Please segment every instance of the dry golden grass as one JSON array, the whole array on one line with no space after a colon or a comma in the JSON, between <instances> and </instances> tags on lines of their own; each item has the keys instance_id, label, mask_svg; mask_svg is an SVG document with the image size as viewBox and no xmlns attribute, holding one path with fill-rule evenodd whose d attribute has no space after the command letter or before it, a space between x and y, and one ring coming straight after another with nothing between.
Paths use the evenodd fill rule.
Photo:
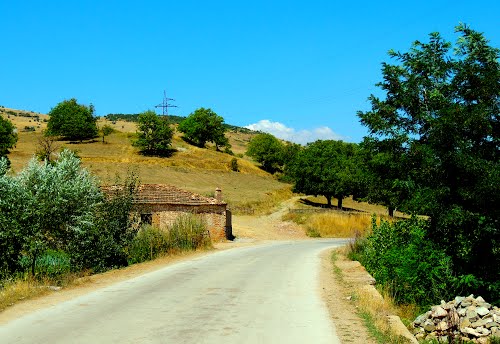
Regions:
<instances>
[{"instance_id":1,"label":"dry golden grass","mask_svg":"<svg viewBox=\"0 0 500 344\"><path fill-rule=\"evenodd\" d=\"M23 300L30 299L48 294L50 292L49 287L50 285L47 281L41 282L30 279L27 280L17 279L13 281L7 281L4 285L0 290L0 311L1 311L14 304Z\"/></svg>"},{"instance_id":2,"label":"dry golden grass","mask_svg":"<svg viewBox=\"0 0 500 344\"><path fill-rule=\"evenodd\" d=\"M257 199L247 200L238 202L234 202L233 211L234 214L257 215L264 215L271 214L277 206L281 204L284 201L291 198L293 196L293 192L291 190L291 186L285 184L286 186L280 189L268 192L265 193L264 197Z\"/></svg>"},{"instance_id":3,"label":"dry golden grass","mask_svg":"<svg viewBox=\"0 0 500 344\"><path fill-rule=\"evenodd\" d=\"M311 230L317 231L321 237L353 237L357 233L364 235L369 230L371 221L371 215L367 213L354 214L350 213L334 212L330 212L324 213L313 214L309 219L306 226Z\"/></svg>"},{"instance_id":4,"label":"dry golden grass","mask_svg":"<svg viewBox=\"0 0 500 344\"><path fill-rule=\"evenodd\" d=\"M181 139L181 134L175 133L172 146L177 151L169 158L141 156L136 148L130 144L135 135L136 127L135 123L118 121L114 124L104 119L100 119L97 126L110 125L117 131L105 138L105 143L98 137L95 142L75 144L65 141L58 142L60 147L75 150L82 159L82 164L99 177L102 184L114 183L117 176L125 177L129 170L137 174L141 183L159 183L173 185L203 195L212 195L216 187L220 187L223 191L224 197L231 207L251 206L264 207L275 201L274 192L281 193L281 189L289 189L289 185L278 182L275 178L262 170L254 163L245 158L237 158L239 168L239 172L231 172L230 163L234 156L216 151L213 146L203 149L190 145ZM10 119L19 130L19 141L9 155L14 173L21 170L35 153L39 139L47 125L43 120L49 116L41 115L40 129L37 127L35 132L22 132L24 126L33 125L29 118L10 115ZM229 132L229 140L233 145L233 151L243 153L246 149L246 143L250 140L251 134ZM5 112L2 116L7 117Z\"/></svg>"},{"instance_id":5,"label":"dry golden grass","mask_svg":"<svg viewBox=\"0 0 500 344\"><path fill-rule=\"evenodd\" d=\"M329 237L346 238L353 237L357 235L365 236L369 233L371 226L371 219L372 215L367 213L352 213L336 211L328 211L330 212L316 213L289 213L284 216L282 220L291 221L303 225L308 235L313 236ZM384 216L377 216L377 223L380 223L380 218L390 219Z\"/></svg>"}]
</instances>

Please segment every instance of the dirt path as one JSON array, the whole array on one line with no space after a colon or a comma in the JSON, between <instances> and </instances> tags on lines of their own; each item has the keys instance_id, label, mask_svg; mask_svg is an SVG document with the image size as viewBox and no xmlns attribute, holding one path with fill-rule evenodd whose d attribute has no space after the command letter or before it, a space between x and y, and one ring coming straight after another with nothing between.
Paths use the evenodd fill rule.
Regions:
<instances>
[{"instance_id":1,"label":"dirt path","mask_svg":"<svg viewBox=\"0 0 500 344\"><path fill-rule=\"evenodd\" d=\"M238 239L242 239L243 241L254 240L286 240L309 239L305 234L304 230L298 225L289 221L281 221L282 218L297 200L298 200L302 197L294 197L282 203L277 210L269 215L255 216L243 215L241 216L237 215L233 216L233 233Z\"/></svg>"}]
</instances>

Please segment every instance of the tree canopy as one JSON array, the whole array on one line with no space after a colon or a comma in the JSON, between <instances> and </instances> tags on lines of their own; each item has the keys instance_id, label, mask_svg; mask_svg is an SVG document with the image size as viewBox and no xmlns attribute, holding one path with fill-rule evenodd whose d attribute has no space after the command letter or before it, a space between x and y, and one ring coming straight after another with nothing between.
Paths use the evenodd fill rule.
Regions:
<instances>
[{"instance_id":1,"label":"tree canopy","mask_svg":"<svg viewBox=\"0 0 500 344\"><path fill-rule=\"evenodd\" d=\"M72 140L79 140L90 139L96 137L98 133L98 130L96 122L96 117L94 117L94 109L93 105L87 106L79 104L75 98L69 100L65 100L57 104L48 114L50 117L47 126L47 130L46 134L50 136L60 136Z\"/></svg>"},{"instance_id":2,"label":"tree canopy","mask_svg":"<svg viewBox=\"0 0 500 344\"><path fill-rule=\"evenodd\" d=\"M6 157L10 149L14 147L18 139L18 136L14 126L11 121L0 116L0 157Z\"/></svg>"},{"instance_id":3,"label":"tree canopy","mask_svg":"<svg viewBox=\"0 0 500 344\"><path fill-rule=\"evenodd\" d=\"M229 142L225 135L226 128L224 124L224 119L220 116L210 109L206 109L202 107L196 110L185 119L179 123L178 130L183 133L185 139L200 147L204 147L207 142L211 142L215 144L217 150L222 146L229 147Z\"/></svg>"},{"instance_id":4,"label":"tree canopy","mask_svg":"<svg viewBox=\"0 0 500 344\"><path fill-rule=\"evenodd\" d=\"M133 145L139 147L144 154L151 155L168 155L171 151L171 144L173 133L173 131L165 117L158 116L154 111L149 110L140 114L138 118L137 133L137 140L133 142Z\"/></svg>"},{"instance_id":5,"label":"tree canopy","mask_svg":"<svg viewBox=\"0 0 500 344\"><path fill-rule=\"evenodd\" d=\"M249 143L246 154L251 157L260 164L265 171L272 173L280 171L283 167L285 156L285 145L279 140L271 134L265 133L261 133L253 137Z\"/></svg>"},{"instance_id":6,"label":"tree canopy","mask_svg":"<svg viewBox=\"0 0 500 344\"><path fill-rule=\"evenodd\" d=\"M332 197L338 198L338 207L342 209L342 201L345 197L353 194L357 188L359 175L357 161L357 145L341 141L327 140L320 140L310 143L297 153L296 157L291 161L286 170L286 174L291 178L294 183L294 191L312 195L321 195L325 197L330 207Z\"/></svg>"},{"instance_id":7,"label":"tree canopy","mask_svg":"<svg viewBox=\"0 0 500 344\"><path fill-rule=\"evenodd\" d=\"M370 133L363 146L373 155L368 164L372 178L371 189L379 187L384 189L384 193L369 192L368 199L372 201L383 201L388 205L397 206L405 211L429 216L431 225L428 235L453 258L454 264L465 286L474 285L486 295L499 294L500 255L498 249L500 245L499 215L500 179L499 147L500 79L500 50L490 46L484 35L462 24L455 29L460 34L455 44L445 41L439 33L431 33L428 44L416 41L407 53L389 51L390 57L396 60L396 64L382 63L383 80L378 85L386 95L383 99L373 95L369 98L372 110L358 113L362 124L369 128Z\"/></svg>"}]
</instances>

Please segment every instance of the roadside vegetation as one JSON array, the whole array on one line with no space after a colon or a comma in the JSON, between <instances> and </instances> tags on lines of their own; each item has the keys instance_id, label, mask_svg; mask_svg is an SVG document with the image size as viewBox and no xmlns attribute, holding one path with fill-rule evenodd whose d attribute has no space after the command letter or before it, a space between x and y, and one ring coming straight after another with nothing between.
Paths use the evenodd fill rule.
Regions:
<instances>
[{"instance_id":1,"label":"roadside vegetation","mask_svg":"<svg viewBox=\"0 0 500 344\"><path fill-rule=\"evenodd\" d=\"M211 248L211 243L205 223L195 215L187 215L178 219L166 233L152 227L138 228L135 219L132 200L138 185L137 177L131 175L120 183L125 187L105 196L100 189L98 179L87 170L81 167L80 160L70 150L63 150L55 160L39 162L34 157L25 169L16 175L9 172L6 158L0 159L0 264L0 310L21 299L42 294L50 288L65 286L82 276L105 271L156 258L167 254L190 250Z\"/></svg>"}]
</instances>

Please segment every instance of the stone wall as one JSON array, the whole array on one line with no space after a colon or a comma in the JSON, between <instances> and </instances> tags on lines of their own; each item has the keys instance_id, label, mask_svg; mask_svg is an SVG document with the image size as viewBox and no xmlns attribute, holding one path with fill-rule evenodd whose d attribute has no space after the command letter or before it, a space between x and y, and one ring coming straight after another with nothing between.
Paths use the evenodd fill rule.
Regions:
<instances>
[{"instance_id":1,"label":"stone wall","mask_svg":"<svg viewBox=\"0 0 500 344\"><path fill-rule=\"evenodd\" d=\"M212 240L219 241L226 239L226 205L189 205L163 204L149 204L140 206L139 212L144 213L148 213L152 214L152 225L157 226L160 228L166 228L175 222L175 221L181 214L192 213L201 215L207 225Z\"/></svg>"}]
</instances>

